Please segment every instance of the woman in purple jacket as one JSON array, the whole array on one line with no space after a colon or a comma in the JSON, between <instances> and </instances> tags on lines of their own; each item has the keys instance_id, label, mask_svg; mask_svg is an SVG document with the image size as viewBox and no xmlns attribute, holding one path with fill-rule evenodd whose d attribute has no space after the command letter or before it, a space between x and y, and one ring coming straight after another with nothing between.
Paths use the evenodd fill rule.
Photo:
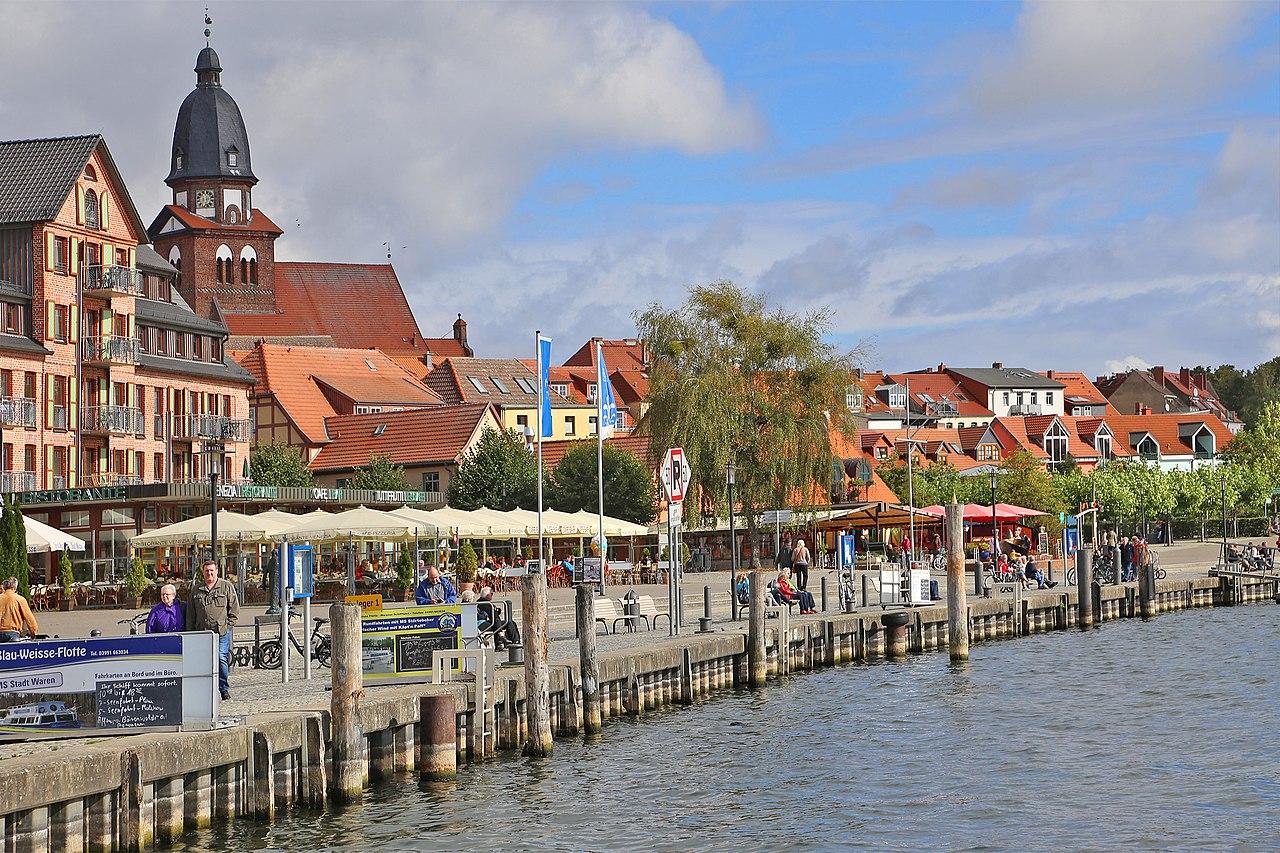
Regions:
<instances>
[{"instance_id":1,"label":"woman in purple jacket","mask_svg":"<svg viewBox=\"0 0 1280 853\"><path fill-rule=\"evenodd\" d=\"M171 584L165 584L160 591L160 602L154 605L149 613L146 621L145 632L149 634L155 633L179 632L185 630L185 609L183 603L177 599L176 587Z\"/></svg>"}]
</instances>

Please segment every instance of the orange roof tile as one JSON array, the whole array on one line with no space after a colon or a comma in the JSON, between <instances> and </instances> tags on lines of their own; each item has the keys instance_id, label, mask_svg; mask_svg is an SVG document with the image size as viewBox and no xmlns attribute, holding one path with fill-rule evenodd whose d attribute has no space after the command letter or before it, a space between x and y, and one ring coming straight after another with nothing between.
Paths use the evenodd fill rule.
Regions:
<instances>
[{"instance_id":1,"label":"orange roof tile","mask_svg":"<svg viewBox=\"0 0 1280 853\"><path fill-rule=\"evenodd\" d=\"M567 367L579 367L596 368L596 343L600 344L603 351L605 363L610 372L621 369L636 370L646 370L647 348L643 341L636 339L609 339L593 337L563 363Z\"/></svg>"},{"instance_id":2,"label":"orange roof tile","mask_svg":"<svg viewBox=\"0 0 1280 853\"><path fill-rule=\"evenodd\" d=\"M397 466L456 463L477 432L485 427L500 428L496 415L488 404L463 404L450 406L377 413L333 416L324 421L331 438L310 464L311 470L322 471L346 470L367 465L373 455L388 456Z\"/></svg>"},{"instance_id":3,"label":"orange roof tile","mask_svg":"<svg viewBox=\"0 0 1280 853\"><path fill-rule=\"evenodd\" d=\"M537 407L537 381L534 371L519 359L448 358L429 373L425 381L428 386L447 402L489 402L500 406ZM553 393L552 405L569 405L571 400ZM518 380L523 380L531 390L527 391ZM503 387L494 383L495 378Z\"/></svg>"},{"instance_id":4,"label":"orange roof tile","mask_svg":"<svg viewBox=\"0 0 1280 853\"><path fill-rule=\"evenodd\" d=\"M1065 401L1076 397L1082 403L1093 405L1109 405L1106 395L1082 372L1050 370L1041 372L1041 375L1064 384L1063 395Z\"/></svg>"},{"instance_id":5,"label":"orange roof tile","mask_svg":"<svg viewBox=\"0 0 1280 853\"><path fill-rule=\"evenodd\" d=\"M1154 413L1143 415L1108 415L1104 419L1114 434L1113 445L1131 454L1136 454L1132 437L1149 434L1158 442L1162 456L1187 456L1194 452L1187 429L1200 424L1207 426L1215 434L1215 451L1220 452L1229 444L1233 435L1223 422L1213 415L1205 413Z\"/></svg>"},{"instance_id":6,"label":"orange roof tile","mask_svg":"<svg viewBox=\"0 0 1280 853\"><path fill-rule=\"evenodd\" d=\"M615 435L605 439L606 444L630 452L656 471L660 460L651 457L650 436L631 433ZM594 448L597 440L593 437L588 439L543 441L542 448L544 467L548 470L552 469L561 461L568 450L575 446L587 443Z\"/></svg>"},{"instance_id":7,"label":"orange roof tile","mask_svg":"<svg viewBox=\"0 0 1280 853\"><path fill-rule=\"evenodd\" d=\"M330 336L339 347L357 348L376 347L388 353L403 354L424 353L421 334L394 270L390 264L360 264L293 262L278 261L275 265L275 313L237 313L224 309L224 316L232 335L258 337L295 335Z\"/></svg>"},{"instance_id":8,"label":"orange roof tile","mask_svg":"<svg viewBox=\"0 0 1280 853\"><path fill-rule=\"evenodd\" d=\"M899 496L889 488L873 469L878 461L863 451L860 443L861 435L857 438L851 438L836 430L831 430L830 439L833 457L843 460L857 459L866 461L872 468L871 482L857 491L857 499L865 501L881 501L899 503Z\"/></svg>"},{"instance_id":9,"label":"orange roof tile","mask_svg":"<svg viewBox=\"0 0 1280 853\"><path fill-rule=\"evenodd\" d=\"M319 444L328 440L324 419L338 414L333 402L325 392L324 385L355 401L410 406L440 406L443 402L438 395L414 379L386 355L376 350L359 350L323 347L294 347L260 342L252 351L232 354L259 382L252 393L256 396L270 394L309 442ZM352 399L353 395L372 394L376 399Z\"/></svg>"},{"instance_id":10,"label":"orange roof tile","mask_svg":"<svg viewBox=\"0 0 1280 853\"><path fill-rule=\"evenodd\" d=\"M886 377L890 381L905 385L909 382L909 390L913 402L919 411L927 412L929 403L939 403L945 401L952 403L956 409L956 416L969 417L991 417L995 414L982 403L975 400L963 386L953 377L946 373L925 372L919 373L898 374ZM922 395L927 395L929 399L923 399Z\"/></svg>"}]
</instances>

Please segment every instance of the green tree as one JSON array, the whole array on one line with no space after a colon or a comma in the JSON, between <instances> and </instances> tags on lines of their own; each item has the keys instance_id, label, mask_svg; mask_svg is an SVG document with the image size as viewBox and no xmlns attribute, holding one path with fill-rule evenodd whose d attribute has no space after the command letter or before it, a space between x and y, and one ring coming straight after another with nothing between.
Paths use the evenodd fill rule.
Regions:
<instances>
[{"instance_id":1,"label":"green tree","mask_svg":"<svg viewBox=\"0 0 1280 853\"><path fill-rule=\"evenodd\" d=\"M1280 403L1280 355L1249 370L1242 371L1230 364L1212 368L1198 367L1194 370L1206 372L1224 405L1238 414L1248 426L1252 426L1257 423L1268 405Z\"/></svg>"},{"instance_id":2,"label":"green tree","mask_svg":"<svg viewBox=\"0 0 1280 853\"><path fill-rule=\"evenodd\" d=\"M69 550L64 549L59 557L58 574L58 579L63 591L63 596L68 598L71 594L72 586L75 582L74 572Z\"/></svg>"},{"instance_id":3,"label":"green tree","mask_svg":"<svg viewBox=\"0 0 1280 853\"><path fill-rule=\"evenodd\" d=\"M647 525L654 519L656 492L652 470L633 454L606 442L603 448L604 509L605 515ZM568 512L586 511L596 513L599 505L596 442L582 441L572 445L551 474L549 503L552 508Z\"/></svg>"},{"instance_id":4,"label":"green tree","mask_svg":"<svg viewBox=\"0 0 1280 853\"><path fill-rule=\"evenodd\" d=\"M735 497L747 521L749 542L758 543L758 513L769 506L806 505L830 491L831 428L853 434L844 397L854 365L854 353L842 353L823 339L831 324L825 311L796 314L769 309L763 299L729 282L693 287L685 304L670 310L656 303L636 316L638 330L651 349L649 409L642 422L656 448L683 447L692 475L685 499L694 505L724 507L726 464L733 463L736 471ZM752 547L751 568L759 569L759 548Z\"/></svg>"},{"instance_id":5,"label":"green tree","mask_svg":"<svg viewBox=\"0 0 1280 853\"><path fill-rule=\"evenodd\" d=\"M250 459L250 478L254 484L263 486L286 487L311 487L314 482L313 476L298 449L282 443L273 443L257 447L252 451Z\"/></svg>"},{"instance_id":6,"label":"green tree","mask_svg":"<svg viewBox=\"0 0 1280 853\"><path fill-rule=\"evenodd\" d=\"M478 557L473 546L469 540L464 540L460 546L457 560L454 566L457 579L459 583L474 583L478 567Z\"/></svg>"},{"instance_id":7,"label":"green tree","mask_svg":"<svg viewBox=\"0 0 1280 853\"><path fill-rule=\"evenodd\" d=\"M12 503L12 533L11 531L14 564L19 582L19 588L23 596L29 596L30 576L30 566L27 548L25 525L21 505L16 498Z\"/></svg>"},{"instance_id":8,"label":"green tree","mask_svg":"<svg viewBox=\"0 0 1280 853\"><path fill-rule=\"evenodd\" d=\"M403 467L393 463L388 455L372 455L368 465L356 469L349 483L349 488L376 491L408 491L410 487Z\"/></svg>"},{"instance_id":9,"label":"green tree","mask_svg":"<svg viewBox=\"0 0 1280 853\"><path fill-rule=\"evenodd\" d=\"M449 483L447 497L449 506L464 510L472 510L487 507L505 511L517 508L536 509L537 466L535 457L527 449L523 436L513 430L486 430L474 448L465 455Z\"/></svg>"},{"instance_id":10,"label":"green tree","mask_svg":"<svg viewBox=\"0 0 1280 853\"><path fill-rule=\"evenodd\" d=\"M415 568L412 554L408 548L401 548L395 565L396 573L396 587L402 590L410 589L413 585Z\"/></svg>"},{"instance_id":11,"label":"green tree","mask_svg":"<svg viewBox=\"0 0 1280 853\"><path fill-rule=\"evenodd\" d=\"M1021 448L1005 459L1000 466L997 494L999 501L1042 511L1054 515L1065 510L1067 505L1053 483L1050 475L1035 457Z\"/></svg>"},{"instance_id":12,"label":"green tree","mask_svg":"<svg viewBox=\"0 0 1280 853\"><path fill-rule=\"evenodd\" d=\"M141 558L135 555L130 562L129 567L124 579L124 590L132 598L140 598L149 583Z\"/></svg>"},{"instance_id":13,"label":"green tree","mask_svg":"<svg viewBox=\"0 0 1280 853\"><path fill-rule=\"evenodd\" d=\"M1220 455L1232 465L1254 465L1261 471L1261 476L1270 480L1274 487L1280 487L1280 401L1272 401L1261 407L1253 423L1234 437Z\"/></svg>"}]
</instances>

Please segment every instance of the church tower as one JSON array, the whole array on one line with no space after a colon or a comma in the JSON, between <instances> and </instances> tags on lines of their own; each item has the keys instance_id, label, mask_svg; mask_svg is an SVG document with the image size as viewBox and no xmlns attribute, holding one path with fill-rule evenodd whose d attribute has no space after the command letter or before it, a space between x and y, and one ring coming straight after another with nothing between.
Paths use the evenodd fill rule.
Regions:
<instances>
[{"instance_id":1,"label":"church tower","mask_svg":"<svg viewBox=\"0 0 1280 853\"><path fill-rule=\"evenodd\" d=\"M252 169L249 139L240 109L221 83L222 68L216 51L208 45L199 52L195 67L196 85L179 108L171 149L171 166L166 182L172 192L172 202L163 208L147 231L158 253L179 269L179 292L197 313L207 316L215 298L221 308L232 311L274 313L275 241L283 231L252 204L252 193L257 181Z\"/></svg>"}]
</instances>

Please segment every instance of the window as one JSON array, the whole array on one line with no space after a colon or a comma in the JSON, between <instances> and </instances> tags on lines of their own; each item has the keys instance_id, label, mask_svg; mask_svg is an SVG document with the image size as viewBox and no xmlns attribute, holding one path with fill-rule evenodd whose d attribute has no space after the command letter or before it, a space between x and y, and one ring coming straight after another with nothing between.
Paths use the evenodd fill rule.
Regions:
<instances>
[{"instance_id":1,"label":"window","mask_svg":"<svg viewBox=\"0 0 1280 853\"><path fill-rule=\"evenodd\" d=\"M187 348L186 343L187 333L177 332L174 335L174 349L173 353L175 357L185 357Z\"/></svg>"},{"instance_id":2,"label":"window","mask_svg":"<svg viewBox=\"0 0 1280 853\"><path fill-rule=\"evenodd\" d=\"M1038 392L1031 392L1030 397L1030 402L1033 406L1038 403Z\"/></svg>"},{"instance_id":3,"label":"window","mask_svg":"<svg viewBox=\"0 0 1280 853\"><path fill-rule=\"evenodd\" d=\"M175 170L180 171L184 168L184 154L182 149L176 149L174 153L174 158Z\"/></svg>"},{"instance_id":4,"label":"window","mask_svg":"<svg viewBox=\"0 0 1280 853\"><path fill-rule=\"evenodd\" d=\"M568 397L568 385L564 383L549 383L549 387L550 391L563 397Z\"/></svg>"},{"instance_id":5,"label":"window","mask_svg":"<svg viewBox=\"0 0 1280 853\"><path fill-rule=\"evenodd\" d=\"M227 165L230 167L234 167L238 166L238 150L233 147L226 151L227 160Z\"/></svg>"},{"instance_id":6,"label":"window","mask_svg":"<svg viewBox=\"0 0 1280 853\"><path fill-rule=\"evenodd\" d=\"M24 375L24 395L28 398L33 399L37 397L37 376L35 372L27 371Z\"/></svg>"},{"instance_id":7,"label":"window","mask_svg":"<svg viewBox=\"0 0 1280 853\"><path fill-rule=\"evenodd\" d=\"M11 334L24 334L22 319L22 310L21 306L11 303L4 303L4 313L3 317L4 327L4 331Z\"/></svg>"},{"instance_id":8,"label":"window","mask_svg":"<svg viewBox=\"0 0 1280 853\"><path fill-rule=\"evenodd\" d=\"M597 388L597 383L589 383L587 390L587 402L595 402L596 398Z\"/></svg>"},{"instance_id":9,"label":"window","mask_svg":"<svg viewBox=\"0 0 1280 853\"><path fill-rule=\"evenodd\" d=\"M1159 460L1159 446L1151 436L1147 435L1141 440L1136 448L1135 448L1143 460Z\"/></svg>"},{"instance_id":10,"label":"window","mask_svg":"<svg viewBox=\"0 0 1280 853\"><path fill-rule=\"evenodd\" d=\"M32 444L26 444L24 450L24 471L34 471L36 466L36 445Z\"/></svg>"},{"instance_id":11,"label":"window","mask_svg":"<svg viewBox=\"0 0 1280 853\"><path fill-rule=\"evenodd\" d=\"M70 321L70 307L65 305L55 305L53 332L53 337L55 341L66 343L69 339Z\"/></svg>"},{"instance_id":12,"label":"window","mask_svg":"<svg viewBox=\"0 0 1280 853\"><path fill-rule=\"evenodd\" d=\"M500 394L509 394L510 392L507 386L497 377L489 376L490 381Z\"/></svg>"},{"instance_id":13,"label":"window","mask_svg":"<svg viewBox=\"0 0 1280 853\"><path fill-rule=\"evenodd\" d=\"M156 329L155 350L158 355L167 355L171 348L169 345L169 337L171 333L162 329Z\"/></svg>"},{"instance_id":14,"label":"window","mask_svg":"<svg viewBox=\"0 0 1280 853\"><path fill-rule=\"evenodd\" d=\"M476 377L468 377L468 379L471 384L479 393L487 395L491 393L488 388L484 385L482 380Z\"/></svg>"},{"instance_id":15,"label":"window","mask_svg":"<svg viewBox=\"0 0 1280 853\"><path fill-rule=\"evenodd\" d=\"M203 360L204 356L204 336L198 335L193 335L193 344L192 355L195 360Z\"/></svg>"},{"instance_id":16,"label":"window","mask_svg":"<svg viewBox=\"0 0 1280 853\"><path fill-rule=\"evenodd\" d=\"M373 432L373 436L377 437L383 435L386 429L386 424L384 423L376 426Z\"/></svg>"},{"instance_id":17,"label":"window","mask_svg":"<svg viewBox=\"0 0 1280 853\"><path fill-rule=\"evenodd\" d=\"M846 391L846 406L851 411L861 411L863 403L863 396L862 387L856 386L847 386Z\"/></svg>"},{"instance_id":18,"label":"window","mask_svg":"<svg viewBox=\"0 0 1280 853\"><path fill-rule=\"evenodd\" d=\"M515 380L520 389L526 393L536 395L537 391L529 380L522 376L516 376Z\"/></svg>"},{"instance_id":19,"label":"window","mask_svg":"<svg viewBox=\"0 0 1280 853\"><path fill-rule=\"evenodd\" d=\"M576 416L565 416L565 434L571 436L576 434Z\"/></svg>"},{"instance_id":20,"label":"window","mask_svg":"<svg viewBox=\"0 0 1280 853\"><path fill-rule=\"evenodd\" d=\"M87 180L96 181L97 177L96 171L92 164L86 164L84 171L84 176Z\"/></svg>"},{"instance_id":21,"label":"window","mask_svg":"<svg viewBox=\"0 0 1280 853\"><path fill-rule=\"evenodd\" d=\"M1044 450L1049 456L1051 464L1056 465L1064 461L1068 452L1068 436L1064 427L1059 423L1055 421L1047 432L1044 441Z\"/></svg>"},{"instance_id":22,"label":"window","mask_svg":"<svg viewBox=\"0 0 1280 853\"><path fill-rule=\"evenodd\" d=\"M55 271L66 274L69 268L69 242L67 238L63 237L55 237L54 244L54 254L53 263Z\"/></svg>"},{"instance_id":23,"label":"window","mask_svg":"<svg viewBox=\"0 0 1280 853\"><path fill-rule=\"evenodd\" d=\"M1020 391L1016 393L1016 404L1020 406L1024 405L1025 397L1025 393Z\"/></svg>"},{"instance_id":24,"label":"window","mask_svg":"<svg viewBox=\"0 0 1280 853\"><path fill-rule=\"evenodd\" d=\"M97 194L91 189L84 191L84 223L87 228L98 230L100 227L100 220L98 198Z\"/></svg>"},{"instance_id":25,"label":"window","mask_svg":"<svg viewBox=\"0 0 1280 853\"><path fill-rule=\"evenodd\" d=\"M440 493L440 476L439 472L424 472L422 476L422 492Z\"/></svg>"},{"instance_id":26,"label":"window","mask_svg":"<svg viewBox=\"0 0 1280 853\"><path fill-rule=\"evenodd\" d=\"M1053 405L1054 401L1054 392L1048 390L1045 394L1045 401L1047 405Z\"/></svg>"},{"instance_id":27,"label":"window","mask_svg":"<svg viewBox=\"0 0 1280 853\"><path fill-rule=\"evenodd\" d=\"M529 427L529 415L517 415L516 420L518 430L522 435Z\"/></svg>"},{"instance_id":28,"label":"window","mask_svg":"<svg viewBox=\"0 0 1280 853\"><path fill-rule=\"evenodd\" d=\"M1095 438L1094 446L1099 459L1112 459L1112 441L1111 436L1104 433L1099 433Z\"/></svg>"},{"instance_id":29,"label":"window","mask_svg":"<svg viewBox=\"0 0 1280 853\"><path fill-rule=\"evenodd\" d=\"M1010 405L1010 393L1006 391L1002 395L1002 405L1006 407Z\"/></svg>"},{"instance_id":30,"label":"window","mask_svg":"<svg viewBox=\"0 0 1280 853\"><path fill-rule=\"evenodd\" d=\"M977 451L977 459L980 461L996 461L999 457L999 448L997 444L978 444Z\"/></svg>"},{"instance_id":31,"label":"window","mask_svg":"<svg viewBox=\"0 0 1280 853\"><path fill-rule=\"evenodd\" d=\"M145 453L142 451L135 451L134 456L134 472L140 480L145 480Z\"/></svg>"},{"instance_id":32,"label":"window","mask_svg":"<svg viewBox=\"0 0 1280 853\"><path fill-rule=\"evenodd\" d=\"M153 481L161 483L164 479L164 453L155 453L153 456Z\"/></svg>"},{"instance_id":33,"label":"window","mask_svg":"<svg viewBox=\"0 0 1280 853\"><path fill-rule=\"evenodd\" d=\"M594 435L598 432L597 423L597 416L588 416L588 435Z\"/></svg>"},{"instance_id":34,"label":"window","mask_svg":"<svg viewBox=\"0 0 1280 853\"><path fill-rule=\"evenodd\" d=\"M891 409L905 409L907 405L906 391L903 386L893 386L889 389L888 396L888 403Z\"/></svg>"},{"instance_id":35,"label":"window","mask_svg":"<svg viewBox=\"0 0 1280 853\"><path fill-rule=\"evenodd\" d=\"M355 405L355 413L358 414L376 413L382 411L382 406L359 405ZM374 434L378 436L382 434L380 430L385 430L385 425L379 425Z\"/></svg>"}]
</instances>

